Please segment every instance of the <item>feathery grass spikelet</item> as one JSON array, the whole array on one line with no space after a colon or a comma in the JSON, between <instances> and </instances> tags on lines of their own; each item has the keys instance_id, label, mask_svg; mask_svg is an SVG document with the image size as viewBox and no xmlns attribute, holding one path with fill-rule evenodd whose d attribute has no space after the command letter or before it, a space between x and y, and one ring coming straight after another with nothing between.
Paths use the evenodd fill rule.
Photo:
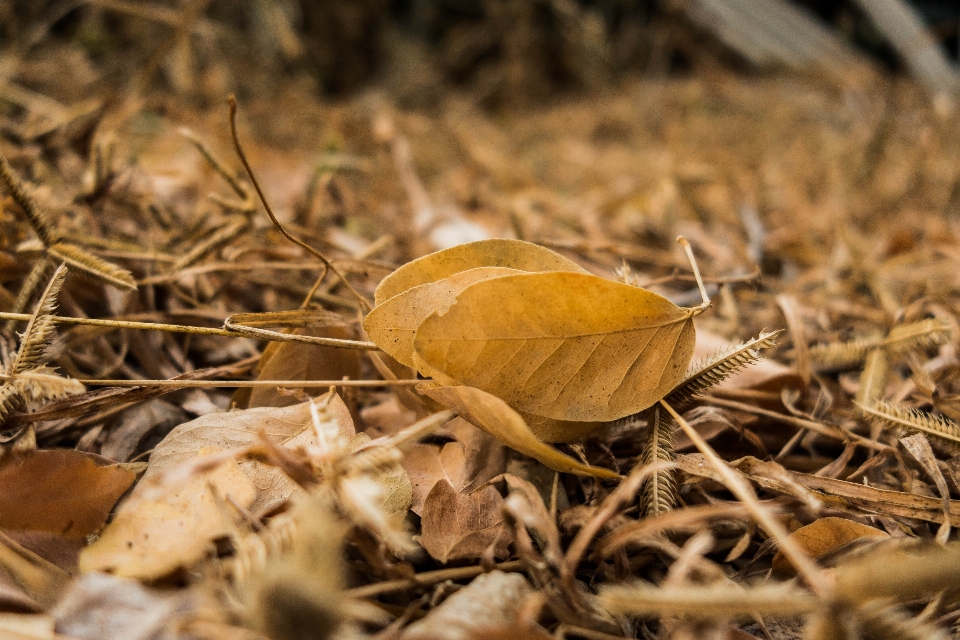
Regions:
<instances>
[{"instance_id":1,"label":"feathery grass spikelet","mask_svg":"<svg viewBox=\"0 0 960 640\"><path fill-rule=\"evenodd\" d=\"M25 401L18 387L9 380L0 386L0 427L4 424L8 416L24 407Z\"/></svg>"},{"instance_id":2,"label":"feathery grass spikelet","mask_svg":"<svg viewBox=\"0 0 960 640\"><path fill-rule=\"evenodd\" d=\"M0 179L5 185L13 198L24 212L29 222L44 246L49 246L57 241L57 236L44 216L36 206L32 198L27 192L21 180L15 174L5 157L0 156Z\"/></svg>"},{"instance_id":3,"label":"feathery grass spikelet","mask_svg":"<svg viewBox=\"0 0 960 640\"><path fill-rule=\"evenodd\" d=\"M737 371L756 362L761 359L760 350L775 346L775 339L781 331L777 331L761 333L758 337L723 350L691 367L687 376L665 398L666 402L679 409L714 385L719 383Z\"/></svg>"},{"instance_id":4,"label":"feathery grass spikelet","mask_svg":"<svg viewBox=\"0 0 960 640\"><path fill-rule=\"evenodd\" d=\"M54 315L57 299L67 273L67 268L62 264L54 273L41 296L33 315L24 332L19 350L8 372L12 375L39 367L46 363L48 350L52 342L55 330L56 321Z\"/></svg>"},{"instance_id":5,"label":"feathery grass spikelet","mask_svg":"<svg viewBox=\"0 0 960 640\"><path fill-rule=\"evenodd\" d=\"M36 291L43 283L48 282L55 263L46 257L36 261L21 286L13 306L10 310L11 313L23 313L27 308ZM6 324L8 331L12 330L12 328L16 321L10 319Z\"/></svg>"},{"instance_id":6,"label":"feathery grass spikelet","mask_svg":"<svg viewBox=\"0 0 960 640\"><path fill-rule=\"evenodd\" d=\"M923 411L907 407L883 400L877 400L871 406L855 403L866 417L901 431L915 432L919 431L933 437L946 448L955 449L960 453L960 426L947 418L933 415Z\"/></svg>"},{"instance_id":7,"label":"feathery grass spikelet","mask_svg":"<svg viewBox=\"0 0 960 640\"><path fill-rule=\"evenodd\" d=\"M950 326L936 318L932 318L894 327L880 345L894 353L898 353L913 349L921 349L946 343L950 337Z\"/></svg>"},{"instance_id":8,"label":"feathery grass spikelet","mask_svg":"<svg viewBox=\"0 0 960 640\"><path fill-rule=\"evenodd\" d=\"M641 457L643 465L647 466L659 462L672 462L675 458L673 439L674 424L669 415L663 412L658 404L644 412L647 422L647 439ZM674 509L678 501L674 469L666 469L652 474L644 483L641 498L641 512L647 517L660 515Z\"/></svg>"},{"instance_id":9,"label":"feathery grass spikelet","mask_svg":"<svg viewBox=\"0 0 960 640\"><path fill-rule=\"evenodd\" d=\"M137 286L135 280L130 272L108 261L102 259L73 244L61 242L47 248L49 256L68 265L77 269L80 273L105 282L123 290L136 290Z\"/></svg>"},{"instance_id":10,"label":"feathery grass spikelet","mask_svg":"<svg viewBox=\"0 0 960 640\"><path fill-rule=\"evenodd\" d=\"M809 350L811 360L825 368L842 368L855 366L863 362L869 352L881 345L882 339L878 337L871 337L867 338L859 338L848 341L814 345Z\"/></svg>"},{"instance_id":11,"label":"feathery grass spikelet","mask_svg":"<svg viewBox=\"0 0 960 640\"><path fill-rule=\"evenodd\" d=\"M821 366L831 368L841 368L855 366L862 363L873 349L881 347L891 353L900 353L914 349L921 349L943 344L949 340L951 327L935 317L894 327L885 338L872 337L860 338L849 341L815 345L809 349L811 358Z\"/></svg>"},{"instance_id":12,"label":"feathery grass spikelet","mask_svg":"<svg viewBox=\"0 0 960 640\"><path fill-rule=\"evenodd\" d=\"M51 400L74 394L83 393L87 389L78 380L61 376L51 367L41 366L34 369L19 373L14 381L23 397L27 400Z\"/></svg>"}]
</instances>

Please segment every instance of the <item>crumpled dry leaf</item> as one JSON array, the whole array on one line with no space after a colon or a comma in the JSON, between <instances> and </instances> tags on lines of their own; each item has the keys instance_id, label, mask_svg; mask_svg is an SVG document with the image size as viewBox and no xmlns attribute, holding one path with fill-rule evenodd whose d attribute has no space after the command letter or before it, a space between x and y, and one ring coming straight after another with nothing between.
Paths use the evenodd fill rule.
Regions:
<instances>
[{"instance_id":1,"label":"crumpled dry leaf","mask_svg":"<svg viewBox=\"0 0 960 640\"><path fill-rule=\"evenodd\" d=\"M406 450L402 463L413 485L413 496L411 508L417 515L422 515L423 503L430 491L439 480L446 479L458 492L469 486L477 486L502 473L505 468L504 446L493 437L461 418L456 418L445 425L444 430L455 436L456 440L440 446L432 444L416 444Z\"/></svg>"},{"instance_id":2,"label":"crumpled dry leaf","mask_svg":"<svg viewBox=\"0 0 960 640\"><path fill-rule=\"evenodd\" d=\"M867 537L890 537L884 531L847 519L835 517L824 517L798 529L789 535L810 557L818 558L850 543L856 540ZM774 571L780 573L791 573L795 570L781 550L773 558L772 564Z\"/></svg>"},{"instance_id":3,"label":"crumpled dry leaf","mask_svg":"<svg viewBox=\"0 0 960 640\"><path fill-rule=\"evenodd\" d=\"M144 480L154 478L172 467L194 458L200 449L227 450L255 444L262 433L275 444L287 447L307 446L317 444L308 402L287 407L262 407L230 412L208 414L178 426L165 437L152 453ZM253 460L244 460L239 467L249 476L257 490L257 496L250 506L252 512L258 512L290 497L297 489L297 485L279 469ZM338 395L334 395L327 406L330 414L340 427L340 432L347 440L355 435L354 425L348 409Z\"/></svg>"},{"instance_id":4,"label":"crumpled dry leaf","mask_svg":"<svg viewBox=\"0 0 960 640\"><path fill-rule=\"evenodd\" d=\"M587 273L582 267L547 248L523 241L508 239L492 239L463 244L427 255L402 266L383 279L375 291L375 303L377 307L385 301L413 287L437 281L466 270L483 267L500 267L529 272L554 271L570 271Z\"/></svg>"},{"instance_id":5,"label":"crumpled dry leaf","mask_svg":"<svg viewBox=\"0 0 960 640\"><path fill-rule=\"evenodd\" d=\"M505 276L478 282L464 289L445 313L432 313L417 329L414 344L417 356L431 369L423 374L443 373L442 382L448 379L492 393L516 409L559 420L592 421L617 419L641 411L660 399L682 379L693 353L695 341L693 318L697 309L682 309L661 296L642 289L587 274L564 272L550 272Z\"/></svg>"},{"instance_id":6,"label":"crumpled dry leaf","mask_svg":"<svg viewBox=\"0 0 960 640\"><path fill-rule=\"evenodd\" d=\"M473 493L467 494L458 492L446 479L441 479L433 487L424 502L422 513L422 530L419 541L425 550L437 560L444 563L457 560L474 560L480 557L490 545L496 544L493 556L505 559L511 538L505 527L502 514L503 498L493 486L487 486Z\"/></svg>"},{"instance_id":7,"label":"crumpled dry leaf","mask_svg":"<svg viewBox=\"0 0 960 640\"><path fill-rule=\"evenodd\" d=\"M102 527L115 503L134 482L136 475L128 469L116 464L100 465L90 456L78 451L57 449L53 450L35 450L5 456L0 464L0 528L40 531L81 538L97 531Z\"/></svg>"},{"instance_id":8,"label":"crumpled dry leaf","mask_svg":"<svg viewBox=\"0 0 960 640\"><path fill-rule=\"evenodd\" d=\"M581 463L539 440L520 415L498 397L476 388L465 386L441 386L425 384L418 386L418 390L449 407L463 418L492 435L508 446L523 454L536 459L548 467L557 471L601 478L618 479L620 475L610 470Z\"/></svg>"},{"instance_id":9,"label":"crumpled dry leaf","mask_svg":"<svg viewBox=\"0 0 960 640\"><path fill-rule=\"evenodd\" d=\"M521 618L520 612L527 598L534 596L534 591L523 575L493 571L476 578L467 586L448 598L425 618L409 625L400 636L400 640L479 640L491 637L521 637L533 640L546 640L551 637L535 621ZM509 632L509 636L498 635Z\"/></svg>"},{"instance_id":10,"label":"crumpled dry leaf","mask_svg":"<svg viewBox=\"0 0 960 640\"><path fill-rule=\"evenodd\" d=\"M230 501L247 510L257 496L257 489L235 460L229 460L209 471L196 473L185 482L164 492L159 491L155 483L141 482L128 499L122 503L114 519L96 542L81 552L79 564L82 571L103 571L122 577L154 579L168 575L181 567L188 567L212 551L213 540L232 534L236 529L236 525L226 506ZM200 451L201 456L215 451Z\"/></svg>"},{"instance_id":11,"label":"crumpled dry leaf","mask_svg":"<svg viewBox=\"0 0 960 640\"><path fill-rule=\"evenodd\" d=\"M502 276L523 273L518 270L499 267L481 267L457 273L444 279L410 288L378 304L364 319L364 327L373 342L399 362L410 367L417 367L414 358L414 335L421 323L433 312L444 313L465 288L479 281Z\"/></svg>"}]
</instances>

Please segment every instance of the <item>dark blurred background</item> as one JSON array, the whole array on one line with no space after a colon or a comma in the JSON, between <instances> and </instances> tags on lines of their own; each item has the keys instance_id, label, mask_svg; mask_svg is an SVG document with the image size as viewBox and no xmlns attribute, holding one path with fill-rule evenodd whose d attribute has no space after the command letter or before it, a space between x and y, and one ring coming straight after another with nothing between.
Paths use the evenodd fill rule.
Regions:
<instances>
[{"instance_id":1,"label":"dark blurred background","mask_svg":"<svg viewBox=\"0 0 960 640\"><path fill-rule=\"evenodd\" d=\"M27 86L60 72L78 81L80 91L143 80L194 101L220 100L225 91L259 91L296 76L315 82L317 90L329 96L344 96L374 84L386 85L401 103L430 104L440 86L459 86L487 107L537 101L562 93L593 90L641 74L681 74L731 66L750 74L788 65L807 72L822 65L816 59L796 58L796 53L822 37L844 48L844 55L862 56L878 69L899 72L911 67L878 17L863 10L875 0L483 0L151 0L1 0L0 9L0 78L15 79ZM960 4L947 0L895 1L915 14L945 57L957 60ZM813 34L797 30L796 14L819 25L823 31ZM80 44L82 55L61 46ZM190 32L189 47L176 35ZM837 54L819 51L819 58L837 58Z\"/></svg>"}]
</instances>

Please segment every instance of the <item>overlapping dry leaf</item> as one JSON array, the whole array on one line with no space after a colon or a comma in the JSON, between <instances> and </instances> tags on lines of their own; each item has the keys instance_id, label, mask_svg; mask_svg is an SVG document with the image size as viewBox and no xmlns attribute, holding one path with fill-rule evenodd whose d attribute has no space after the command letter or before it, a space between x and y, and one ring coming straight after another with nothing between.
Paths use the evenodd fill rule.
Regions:
<instances>
[{"instance_id":1,"label":"overlapping dry leaf","mask_svg":"<svg viewBox=\"0 0 960 640\"><path fill-rule=\"evenodd\" d=\"M681 380L694 350L693 310L683 310L662 297L648 291L585 274L554 272L500 277L475 283L462 291L447 312L431 314L417 329L414 345L417 355L434 371L442 372L443 378L480 389L497 396L519 410L560 420L611 420L639 412L661 398Z\"/></svg>"}]
</instances>

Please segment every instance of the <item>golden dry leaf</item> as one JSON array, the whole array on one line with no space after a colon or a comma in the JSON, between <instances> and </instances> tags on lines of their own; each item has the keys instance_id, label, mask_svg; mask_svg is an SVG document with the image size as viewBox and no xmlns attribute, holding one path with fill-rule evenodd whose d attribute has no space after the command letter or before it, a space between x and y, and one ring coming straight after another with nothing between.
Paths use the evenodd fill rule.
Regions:
<instances>
[{"instance_id":1,"label":"golden dry leaf","mask_svg":"<svg viewBox=\"0 0 960 640\"><path fill-rule=\"evenodd\" d=\"M537 438L519 414L498 397L479 389L466 386L452 386L420 385L418 390L448 407L466 420L489 433L508 446L525 455L532 457L554 470L578 475L614 479L621 477L611 470L582 463L550 446Z\"/></svg>"},{"instance_id":2,"label":"golden dry leaf","mask_svg":"<svg viewBox=\"0 0 960 640\"><path fill-rule=\"evenodd\" d=\"M463 244L427 255L402 266L382 280L375 292L375 305L379 305L391 298L411 288L443 279L460 272L481 267L502 267L527 272L560 271L587 272L576 263L546 248L531 243L509 239L491 239Z\"/></svg>"},{"instance_id":3,"label":"golden dry leaf","mask_svg":"<svg viewBox=\"0 0 960 640\"><path fill-rule=\"evenodd\" d=\"M683 309L655 293L588 274L553 272L505 276L475 283L464 290L445 314L431 314L416 331L415 348L421 360L459 383L482 389L499 397L516 409L558 420L590 421L613 420L642 411L663 397L682 379L695 347L695 332L692 319L699 309Z\"/></svg>"},{"instance_id":4,"label":"golden dry leaf","mask_svg":"<svg viewBox=\"0 0 960 640\"><path fill-rule=\"evenodd\" d=\"M502 276L523 273L518 270L499 267L481 267L457 273L438 281L413 287L378 304L364 319L364 327L373 342L399 362L410 367L416 367L414 359L414 335L421 323L433 312L443 313L455 302L457 295L467 287L479 281Z\"/></svg>"},{"instance_id":5,"label":"golden dry leaf","mask_svg":"<svg viewBox=\"0 0 960 640\"><path fill-rule=\"evenodd\" d=\"M77 451L59 449L27 451L21 454L8 456L0 468L0 528L49 532L73 538L81 538L97 531L102 527L115 503L133 483L136 477L133 472L119 465L99 465L89 456Z\"/></svg>"},{"instance_id":6,"label":"golden dry leaf","mask_svg":"<svg viewBox=\"0 0 960 640\"><path fill-rule=\"evenodd\" d=\"M504 527L502 511L503 498L493 486L487 486L473 493L467 494L459 492L446 479L442 479L433 486L424 503L422 517L422 530L418 541L430 555L440 562L459 560L474 560L480 557L488 547L496 542L495 556L502 559L508 555L507 548L512 538Z\"/></svg>"},{"instance_id":7,"label":"golden dry leaf","mask_svg":"<svg viewBox=\"0 0 960 640\"><path fill-rule=\"evenodd\" d=\"M562 443L579 441L601 426L604 422L590 422L566 420L557 420L521 411L518 411L532 432L541 440L552 443Z\"/></svg>"},{"instance_id":8,"label":"golden dry leaf","mask_svg":"<svg viewBox=\"0 0 960 640\"><path fill-rule=\"evenodd\" d=\"M861 524L851 520L837 517L824 517L794 531L790 536L808 555L817 558L837 549L853 541L866 537L889 537L886 533L876 528ZM772 566L775 572L788 572L793 573L794 569L782 551L778 551L773 560Z\"/></svg>"},{"instance_id":9,"label":"golden dry leaf","mask_svg":"<svg viewBox=\"0 0 960 640\"><path fill-rule=\"evenodd\" d=\"M256 443L262 433L275 444L287 447L307 446L317 444L308 403L304 402L290 407L262 407L238 411L208 414L176 427L154 448L144 480L152 479L173 467L193 459L200 450L217 451L244 447ZM257 497L250 506L252 511L257 512L287 498L297 490L297 485L279 469L253 460L246 460L240 463L241 470L250 478L257 490ZM355 435L354 425L348 409L338 395L334 395L327 406L331 417L338 423L343 438L350 439ZM302 348L313 345L297 345Z\"/></svg>"},{"instance_id":10,"label":"golden dry leaf","mask_svg":"<svg viewBox=\"0 0 960 640\"><path fill-rule=\"evenodd\" d=\"M170 574L179 568L191 566L213 550L212 541L233 533L236 526L225 506L231 501L244 509L253 504L257 489L233 459L209 471L196 473L186 481L161 493L155 483L141 483L120 507L114 520L108 525L99 539L81 552L79 563L81 571L100 571L112 573L117 576L144 579L156 579ZM213 491L217 492L222 500L215 498ZM149 498L140 497L149 491Z\"/></svg>"},{"instance_id":11,"label":"golden dry leaf","mask_svg":"<svg viewBox=\"0 0 960 640\"><path fill-rule=\"evenodd\" d=\"M360 352L355 350L291 342L273 342L265 349L258 378L262 380L340 380L344 378L359 379L361 375ZM247 407L282 407L298 404L298 400L293 395L281 395L276 388L256 387L250 391ZM342 326L331 326L320 328L299 328L290 332L296 335L344 339L355 339L352 330ZM307 389L307 394L313 396L323 393L325 389Z\"/></svg>"}]
</instances>

